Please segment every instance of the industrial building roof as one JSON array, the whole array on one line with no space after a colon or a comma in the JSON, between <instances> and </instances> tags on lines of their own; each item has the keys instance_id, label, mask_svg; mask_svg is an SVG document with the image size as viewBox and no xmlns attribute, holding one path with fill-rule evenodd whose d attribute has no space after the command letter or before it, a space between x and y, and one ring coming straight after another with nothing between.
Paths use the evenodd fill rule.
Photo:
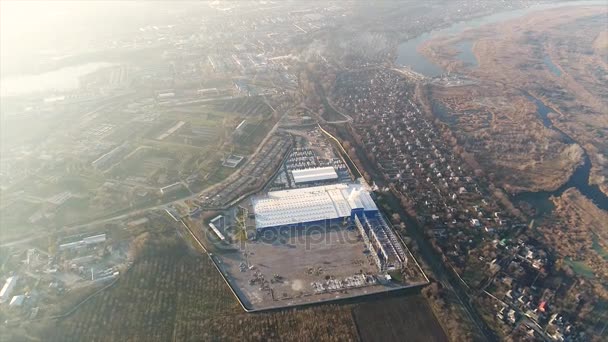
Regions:
<instances>
[{"instance_id":1,"label":"industrial building roof","mask_svg":"<svg viewBox=\"0 0 608 342\"><path fill-rule=\"evenodd\" d=\"M0 298L3 301L7 299L16 283L18 278L18 276L14 276L7 278L5 283L0 291Z\"/></svg>"},{"instance_id":2,"label":"industrial building roof","mask_svg":"<svg viewBox=\"0 0 608 342\"><path fill-rule=\"evenodd\" d=\"M256 228L262 228L302 223L346 217L350 216L353 209L362 209L366 211L376 211L377 207L370 195L367 187L361 184L335 184L331 185L311 187L270 192L264 196L253 198L253 207L255 215Z\"/></svg>"},{"instance_id":3,"label":"industrial building roof","mask_svg":"<svg viewBox=\"0 0 608 342\"><path fill-rule=\"evenodd\" d=\"M316 181L327 180L334 180L338 178L338 175L333 167L329 166L330 167L323 167L313 168L298 170L293 170L292 173L294 180L296 184Z\"/></svg>"},{"instance_id":4,"label":"industrial building roof","mask_svg":"<svg viewBox=\"0 0 608 342\"><path fill-rule=\"evenodd\" d=\"M13 307L14 306L20 306L23 304L25 297L24 295L16 295L18 296L13 296L9 304L9 306Z\"/></svg>"}]
</instances>

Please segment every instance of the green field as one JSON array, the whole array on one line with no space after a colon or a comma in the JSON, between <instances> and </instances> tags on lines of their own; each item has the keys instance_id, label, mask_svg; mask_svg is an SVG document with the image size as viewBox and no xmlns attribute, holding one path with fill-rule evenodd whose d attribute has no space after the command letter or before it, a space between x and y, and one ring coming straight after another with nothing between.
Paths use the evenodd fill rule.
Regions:
<instances>
[{"instance_id":1,"label":"green field","mask_svg":"<svg viewBox=\"0 0 608 342\"><path fill-rule=\"evenodd\" d=\"M235 140L239 148L248 153L253 152L259 145L270 130L274 126L275 122L274 120L260 120L260 121L248 123L246 124L241 133Z\"/></svg>"},{"instance_id":2,"label":"green field","mask_svg":"<svg viewBox=\"0 0 608 342\"><path fill-rule=\"evenodd\" d=\"M591 268L581 261L575 261L570 258L565 258L564 260L566 264L570 266L575 273L586 278L594 278L595 276Z\"/></svg>"},{"instance_id":3,"label":"green field","mask_svg":"<svg viewBox=\"0 0 608 342\"><path fill-rule=\"evenodd\" d=\"M593 240L592 247L604 260L608 260L608 251L602 247L599 243L599 238L598 236L594 234L593 236Z\"/></svg>"}]
</instances>

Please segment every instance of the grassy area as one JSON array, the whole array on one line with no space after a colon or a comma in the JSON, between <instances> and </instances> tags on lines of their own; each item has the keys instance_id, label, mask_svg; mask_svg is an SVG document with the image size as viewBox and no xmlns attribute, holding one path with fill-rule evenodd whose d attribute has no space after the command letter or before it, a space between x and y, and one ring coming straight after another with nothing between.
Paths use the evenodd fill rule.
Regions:
<instances>
[{"instance_id":1,"label":"grassy area","mask_svg":"<svg viewBox=\"0 0 608 342\"><path fill-rule=\"evenodd\" d=\"M163 200L164 201L176 200L182 198L183 198L188 196L192 194L184 187L181 187L181 188L177 190L164 195Z\"/></svg>"},{"instance_id":2,"label":"grassy area","mask_svg":"<svg viewBox=\"0 0 608 342\"><path fill-rule=\"evenodd\" d=\"M31 203L23 200L17 200L0 211L0 237L4 240L10 239L16 236L20 236L27 232L32 231L37 228L27 220L27 219L42 207L42 204Z\"/></svg>"},{"instance_id":3,"label":"grassy area","mask_svg":"<svg viewBox=\"0 0 608 342\"><path fill-rule=\"evenodd\" d=\"M221 166L219 159L216 165L210 165L206 172L209 172L209 176L207 180L208 184L212 185L220 182L232 174L237 169L231 168Z\"/></svg>"},{"instance_id":4,"label":"grassy area","mask_svg":"<svg viewBox=\"0 0 608 342\"><path fill-rule=\"evenodd\" d=\"M397 271L392 271L388 272L392 279L400 283L403 283L403 275L401 271L399 270L395 270Z\"/></svg>"},{"instance_id":5,"label":"grassy area","mask_svg":"<svg viewBox=\"0 0 608 342\"><path fill-rule=\"evenodd\" d=\"M168 113L166 117L169 117L178 120L189 122L195 125L202 126L221 127L224 119L229 118L229 119L238 116L238 114L211 109L207 107L200 108L183 108L175 109Z\"/></svg>"},{"instance_id":6,"label":"grassy area","mask_svg":"<svg viewBox=\"0 0 608 342\"><path fill-rule=\"evenodd\" d=\"M604 249L599 243L599 238L598 236L594 234L592 239L593 243L592 242L592 247L603 259L608 260L608 250Z\"/></svg>"},{"instance_id":7,"label":"grassy area","mask_svg":"<svg viewBox=\"0 0 608 342\"><path fill-rule=\"evenodd\" d=\"M575 261L570 258L565 258L564 260L567 265L570 266L575 273L586 278L594 278L595 276L591 268L581 261Z\"/></svg>"},{"instance_id":8,"label":"grassy area","mask_svg":"<svg viewBox=\"0 0 608 342\"><path fill-rule=\"evenodd\" d=\"M146 178L156 173L160 170L164 170L164 172L175 171L179 165L178 161L189 157L195 152L183 149L180 151L178 147L173 147L164 146L156 148L141 148L113 168L109 173L115 177L126 178L130 176L138 176ZM168 179L165 183L169 184L177 180L172 177L174 179Z\"/></svg>"},{"instance_id":9,"label":"grassy area","mask_svg":"<svg viewBox=\"0 0 608 342\"><path fill-rule=\"evenodd\" d=\"M47 198L68 190L73 193L85 193L97 188L103 184L103 179L89 174L85 175L79 174L87 172L83 170L76 170L71 173L66 173L66 169L57 174L57 176L54 180L50 180L39 178L34 178L20 187L28 194L42 198ZM44 174L45 177L52 176L49 174Z\"/></svg>"},{"instance_id":10,"label":"grassy area","mask_svg":"<svg viewBox=\"0 0 608 342\"><path fill-rule=\"evenodd\" d=\"M274 120L260 120L260 121L245 125L241 134L236 140L239 147L249 153L253 152L259 145L268 133L275 123Z\"/></svg>"},{"instance_id":11,"label":"grassy area","mask_svg":"<svg viewBox=\"0 0 608 342\"><path fill-rule=\"evenodd\" d=\"M345 116L338 112L329 104L327 99L325 97L323 100L324 111L323 115L322 115L324 119L331 122L332 121L342 121L347 119Z\"/></svg>"}]
</instances>

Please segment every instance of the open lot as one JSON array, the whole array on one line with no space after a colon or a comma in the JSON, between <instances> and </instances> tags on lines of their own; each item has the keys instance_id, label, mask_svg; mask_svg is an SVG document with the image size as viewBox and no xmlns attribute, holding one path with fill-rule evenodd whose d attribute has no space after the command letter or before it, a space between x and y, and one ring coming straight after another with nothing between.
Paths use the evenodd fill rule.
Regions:
<instances>
[{"instance_id":1,"label":"open lot","mask_svg":"<svg viewBox=\"0 0 608 342\"><path fill-rule=\"evenodd\" d=\"M246 307L253 310L298 305L357 296L404 288L403 285L393 282L381 283L377 276L379 272L356 229L338 224L327 227L308 227L296 230L268 230L256 241L246 243L240 248L216 254L219 265Z\"/></svg>"}]
</instances>

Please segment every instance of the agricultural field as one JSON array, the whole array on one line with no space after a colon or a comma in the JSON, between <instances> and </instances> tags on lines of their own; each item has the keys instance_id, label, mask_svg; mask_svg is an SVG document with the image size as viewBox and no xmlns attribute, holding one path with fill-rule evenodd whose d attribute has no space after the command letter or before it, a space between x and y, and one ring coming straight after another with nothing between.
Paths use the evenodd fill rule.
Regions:
<instances>
[{"instance_id":1,"label":"agricultural field","mask_svg":"<svg viewBox=\"0 0 608 342\"><path fill-rule=\"evenodd\" d=\"M73 315L48 326L37 330L51 341L105 340L110 341L163 341L172 340L189 341L212 340L279 340L314 340L357 341L354 321L349 307L332 306L258 314L246 314L242 310L208 258L190 250L182 243L173 238L165 236L144 251L141 259L134 264L128 273L113 286L85 304Z\"/></svg>"},{"instance_id":2,"label":"agricultural field","mask_svg":"<svg viewBox=\"0 0 608 342\"><path fill-rule=\"evenodd\" d=\"M149 147L147 146L138 149L130 154L121 162L111 170L111 176L128 181L145 184L152 186L165 186L177 182L184 173L188 176L188 166L197 157L195 153L185 150L181 151L165 148L165 149Z\"/></svg>"},{"instance_id":3,"label":"agricultural field","mask_svg":"<svg viewBox=\"0 0 608 342\"><path fill-rule=\"evenodd\" d=\"M408 297L403 297L391 298L360 304L353 310L361 340L368 341L449 341L435 317L424 297L419 295Z\"/></svg>"},{"instance_id":4,"label":"agricultural field","mask_svg":"<svg viewBox=\"0 0 608 342\"><path fill-rule=\"evenodd\" d=\"M230 296L223 282L207 259L203 257L191 257L177 250L168 250L153 257L147 258L133 265L132 269L113 287L82 307L77 314L61 322L58 329L50 335L54 341L85 340L94 340L102 337L108 340L133 340L164 341L172 339L172 333L184 338L192 321L211 318L212 312L228 312L238 310L236 303ZM108 331L101 327L111 327Z\"/></svg>"},{"instance_id":5,"label":"agricultural field","mask_svg":"<svg viewBox=\"0 0 608 342\"><path fill-rule=\"evenodd\" d=\"M235 134L234 141L237 148L244 152L249 153L253 152L259 145L275 123L275 121L270 119L262 119L260 120L248 120L237 134Z\"/></svg>"},{"instance_id":6,"label":"agricultural field","mask_svg":"<svg viewBox=\"0 0 608 342\"><path fill-rule=\"evenodd\" d=\"M102 179L93 174L86 174L82 171L72 167L68 169L68 174L60 176L47 175L46 178L38 177L29 182L24 183L21 188L23 192L19 198L8 196L3 199L3 205L0 211L0 220L2 227L6 227L3 232L5 238L13 231L17 232L22 229L26 230L39 225L48 224L51 220L60 224L65 224L84 216L99 214L100 208L96 207L86 207L90 200L89 195L96 192L103 184Z\"/></svg>"},{"instance_id":7,"label":"agricultural field","mask_svg":"<svg viewBox=\"0 0 608 342\"><path fill-rule=\"evenodd\" d=\"M203 341L372 341L384 338L408 341L408 337L417 338L411 331L418 328L421 333L434 337L428 341L445 341L441 329L422 297L416 294L404 296L400 294L382 298L353 300L343 303L250 314L243 311L208 257L191 248L165 223L135 239L129 252L138 256L133 265L114 285L98 294L80 306L73 314L58 320L42 321L13 328L8 336L8 331L1 331L5 337L20 338L27 336L32 340L60 341ZM377 329L384 331L383 335L374 334ZM385 330L387 322L393 327Z\"/></svg>"},{"instance_id":8,"label":"agricultural field","mask_svg":"<svg viewBox=\"0 0 608 342\"><path fill-rule=\"evenodd\" d=\"M0 225L2 229L1 233L2 239L8 239L14 236L19 236L24 231L34 229L34 225L26 219L32 214L39 210L42 206L41 204L33 203L21 200L16 200L12 203L3 200L3 205L1 210L0 208Z\"/></svg>"},{"instance_id":9,"label":"agricultural field","mask_svg":"<svg viewBox=\"0 0 608 342\"><path fill-rule=\"evenodd\" d=\"M214 107L220 111L227 112L233 112L241 114L245 116L252 116L257 115L266 116L272 113L272 109L266 104L261 96L253 96L249 97L246 97L235 99L228 101L223 101Z\"/></svg>"}]
</instances>

